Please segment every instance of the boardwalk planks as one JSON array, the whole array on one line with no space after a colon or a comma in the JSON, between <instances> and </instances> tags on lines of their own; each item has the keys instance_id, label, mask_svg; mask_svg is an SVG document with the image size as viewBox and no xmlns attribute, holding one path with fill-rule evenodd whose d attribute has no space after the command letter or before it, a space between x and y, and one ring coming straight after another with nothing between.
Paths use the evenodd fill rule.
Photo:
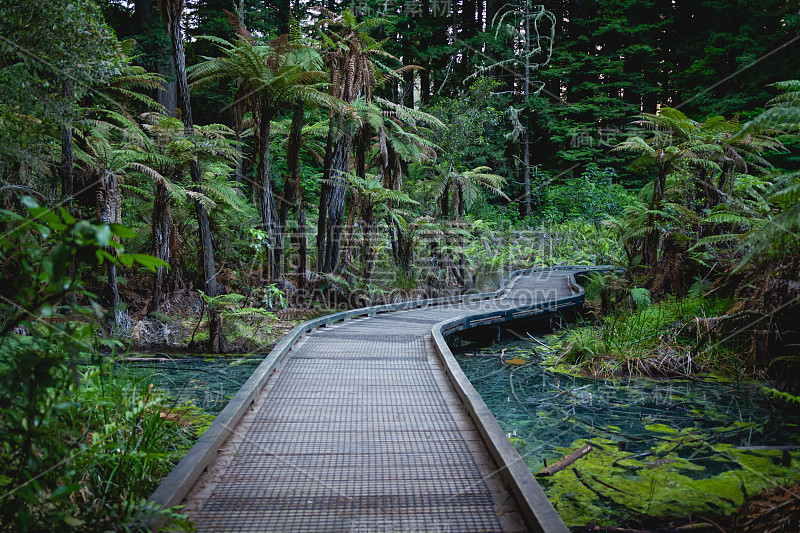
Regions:
<instances>
[{"instance_id":1,"label":"boardwalk planks","mask_svg":"<svg viewBox=\"0 0 800 533\"><path fill-rule=\"evenodd\" d=\"M346 312L297 326L274 350L206 434L150 499L163 506L181 503L200 531L452 531L526 531L567 532L565 527L484 404L457 368L453 368L441 335L476 325L550 312L582 302L583 292L574 286L573 274L586 268L565 268L524 272L500 291L447 303L442 299Z\"/></svg>"}]
</instances>

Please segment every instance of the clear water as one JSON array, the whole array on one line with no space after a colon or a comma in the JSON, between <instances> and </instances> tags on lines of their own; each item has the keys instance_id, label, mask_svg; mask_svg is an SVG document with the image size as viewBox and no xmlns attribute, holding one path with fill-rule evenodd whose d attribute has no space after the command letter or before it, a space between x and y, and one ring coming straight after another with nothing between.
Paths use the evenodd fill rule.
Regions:
<instances>
[{"instance_id":1,"label":"clear water","mask_svg":"<svg viewBox=\"0 0 800 533\"><path fill-rule=\"evenodd\" d=\"M599 380L557 374L541 363L547 348L529 339L514 339L483 349L453 348L457 360L533 473L587 443L595 449L586 457L551 477L537 478L568 525L605 524L614 525L645 516L685 516L698 513L728 514L741 504L745 498L761 490L800 479L800 454L790 450L788 468L783 450L745 449L740 447L798 445L798 416L762 393L762 384L639 379Z\"/></svg>"},{"instance_id":2,"label":"clear water","mask_svg":"<svg viewBox=\"0 0 800 533\"><path fill-rule=\"evenodd\" d=\"M187 402L214 416L219 413L250 376L262 360L262 356L216 355L206 357L185 355L177 356L167 356L160 353L149 356L142 356L148 361L124 362L120 363L121 369L150 380L157 388L168 393L182 403Z\"/></svg>"}]
</instances>

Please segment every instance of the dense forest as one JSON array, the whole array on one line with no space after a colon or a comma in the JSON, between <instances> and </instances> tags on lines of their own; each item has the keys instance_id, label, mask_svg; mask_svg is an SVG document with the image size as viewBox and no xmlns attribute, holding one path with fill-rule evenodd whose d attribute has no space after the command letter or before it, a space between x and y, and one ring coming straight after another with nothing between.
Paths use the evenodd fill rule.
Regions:
<instances>
[{"instance_id":1,"label":"dense forest","mask_svg":"<svg viewBox=\"0 0 800 533\"><path fill-rule=\"evenodd\" d=\"M106 530L152 511L189 528L176 509L149 509L142 503L207 422L207 415L118 370L117 360L132 351L177 349L203 353L266 352L291 322L342 308L494 289L508 271L533 266L611 264L615 269L588 279L589 323L564 349L559 361L582 375L771 380L768 392L778 403L797 404L800 249L800 4L795 0L565 0L546 3L457 0L329 0L319 5L289 0L71 0L44 2L9 0L0 4L0 311L0 530Z\"/></svg>"}]
</instances>

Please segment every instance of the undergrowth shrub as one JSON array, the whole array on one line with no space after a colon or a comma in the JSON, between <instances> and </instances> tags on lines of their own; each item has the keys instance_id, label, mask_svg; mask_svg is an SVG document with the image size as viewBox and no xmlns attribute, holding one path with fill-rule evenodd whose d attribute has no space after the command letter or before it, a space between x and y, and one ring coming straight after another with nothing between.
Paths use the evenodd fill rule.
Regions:
<instances>
[{"instance_id":1,"label":"undergrowth shrub","mask_svg":"<svg viewBox=\"0 0 800 533\"><path fill-rule=\"evenodd\" d=\"M553 184L547 187L540 211L542 219L557 223L561 223L573 220L583 220L591 222L600 222L611 217L617 217L623 213L625 206L629 204L634 195L622 186L612 181L617 177L615 170L611 168L602 169L591 163L585 173L562 184Z\"/></svg>"},{"instance_id":2,"label":"undergrowth shrub","mask_svg":"<svg viewBox=\"0 0 800 533\"><path fill-rule=\"evenodd\" d=\"M7 230L0 238L2 260L0 353L0 529L17 531L106 530L130 527L141 512L157 514L180 528L189 525L172 510L157 509L143 502L182 451L188 447L191 434L181 416L148 385L110 372L110 358L100 355L121 347L101 326L113 322L114 310L104 310L93 293L84 290L79 272L87 268L102 270L107 262L130 265L134 263L154 269L158 261L153 257L126 253L118 240L132 236L123 226L78 221L62 208L58 213L38 205L32 198L23 198L27 216L3 210L0 214Z\"/></svg>"},{"instance_id":3,"label":"undergrowth shrub","mask_svg":"<svg viewBox=\"0 0 800 533\"><path fill-rule=\"evenodd\" d=\"M635 307L618 311L601 319L597 326L575 329L568 334L566 347L560 359L561 362L578 366L595 375L612 375L618 373L629 375L691 375L705 371L736 374L736 365L729 352L722 346L697 346L696 329L690 326L697 317L717 316L730 307L730 301L692 296L678 299L668 296L654 305L642 291L636 296L638 288L634 288L631 292Z\"/></svg>"}]
</instances>

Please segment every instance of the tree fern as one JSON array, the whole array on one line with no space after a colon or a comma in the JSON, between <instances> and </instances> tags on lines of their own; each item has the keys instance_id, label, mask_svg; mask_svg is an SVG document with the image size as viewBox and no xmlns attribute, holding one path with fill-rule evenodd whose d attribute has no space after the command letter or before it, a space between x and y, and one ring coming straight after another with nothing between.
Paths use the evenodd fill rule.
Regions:
<instances>
[{"instance_id":1,"label":"tree fern","mask_svg":"<svg viewBox=\"0 0 800 533\"><path fill-rule=\"evenodd\" d=\"M633 287L630 292L631 298L637 308L641 309L649 307L652 303L652 298L649 290L645 288L637 287Z\"/></svg>"},{"instance_id":2,"label":"tree fern","mask_svg":"<svg viewBox=\"0 0 800 533\"><path fill-rule=\"evenodd\" d=\"M765 132L790 133L800 131L800 79L775 83L773 86L785 92L768 103L768 109L744 125L741 129L733 138L734 140L758 133Z\"/></svg>"},{"instance_id":3,"label":"tree fern","mask_svg":"<svg viewBox=\"0 0 800 533\"><path fill-rule=\"evenodd\" d=\"M392 102L379 97L375 97L375 101L379 104L393 112L402 122L413 125L419 123L428 124L435 127L447 129L447 126L435 116L417 109L411 108L398 104Z\"/></svg>"},{"instance_id":4,"label":"tree fern","mask_svg":"<svg viewBox=\"0 0 800 533\"><path fill-rule=\"evenodd\" d=\"M751 226L753 223L752 217L732 212L726 212L722 211L713 213L706 217L702 221L703 224L730 224L739 225L745 227Z\"/></svg>"}]
</instances>

